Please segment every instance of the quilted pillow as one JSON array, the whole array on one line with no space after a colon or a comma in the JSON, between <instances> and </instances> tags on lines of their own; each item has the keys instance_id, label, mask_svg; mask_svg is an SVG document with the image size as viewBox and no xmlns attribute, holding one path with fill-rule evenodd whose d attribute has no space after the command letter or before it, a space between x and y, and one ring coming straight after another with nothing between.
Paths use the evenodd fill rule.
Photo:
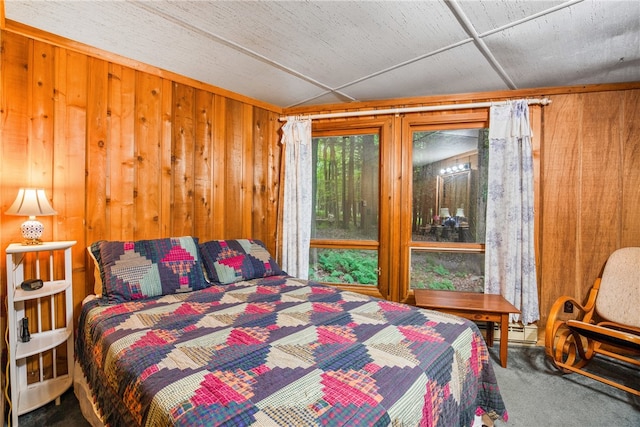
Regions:
<instances>
[{"instance_id":1,"label":"quilted pillow","mask_svg":"<svg viewBox=\"0 0 640 427\"><path fill-rule=\"evenodd\" d=\"M285 274L260 240L246 239L238 239L236 240L217 240L206 242L200 245L201 254L207 278L211 282L219 284L228 284L240 281Z\"/></svg>"},{"instance_id":2,"label":"quilted pillow","mask_svg":"<svg viewBox=\"0 0 640 427\"><path fill-rule=\"evenodd\" d=\"M209 286L205 280L199 258L198 243L197 239L189 236L133 241L102 241L94 243L91 248L94 255L100 266L103 293L110 302L114 303L203 289Z\"/></svg>"}]
</instances>

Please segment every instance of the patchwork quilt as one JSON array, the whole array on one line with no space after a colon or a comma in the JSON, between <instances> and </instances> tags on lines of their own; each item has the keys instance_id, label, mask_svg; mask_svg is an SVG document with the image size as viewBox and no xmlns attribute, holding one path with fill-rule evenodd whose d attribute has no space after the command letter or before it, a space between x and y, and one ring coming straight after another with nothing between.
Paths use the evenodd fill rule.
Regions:
<instances>
[{"instance_id":1,"label":"patchwork quilt","mask_svg":"<svg viewBox=\"0 0 640 427\"><path fill-rule=\"evenodd\" d=\"M98 299L83 305L76 344L76 355L106 423L112 426L388 426L472 426L475 415L485 412L506 420L506 412L484 341L475 324L457 317L378 299L286 276L272 276L226 285L214 285L194 292L172 294L114 304Z\"/></svg>"}]
</instances>

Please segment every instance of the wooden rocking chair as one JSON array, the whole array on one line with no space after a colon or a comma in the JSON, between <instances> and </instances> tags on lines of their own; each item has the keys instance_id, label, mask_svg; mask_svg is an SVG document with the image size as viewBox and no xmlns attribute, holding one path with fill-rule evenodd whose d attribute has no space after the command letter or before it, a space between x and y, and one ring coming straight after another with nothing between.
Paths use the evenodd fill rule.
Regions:
<instances>
[{"instance_id":1,"label":"wooden rocking chair","mask_svg":"<svg viewBox=\"0 0 640 427\"><path fill-rule=\"evenodd\" d=\"M635 389L615 381L582 369L598 354L604 355L629 364L640 372L640 324L640 247L629 247L617 250L610 255L601 277L596 279L585 305L568 296L560 297L552 306L546 326L545 337L546 354L551 358L556 366L564 372L575 372L633 394L640 396L640 389ZM563 312L566 302L572 303L577 311L577 318L565 320L569 316Z\"/></svg>"}]
</instances>

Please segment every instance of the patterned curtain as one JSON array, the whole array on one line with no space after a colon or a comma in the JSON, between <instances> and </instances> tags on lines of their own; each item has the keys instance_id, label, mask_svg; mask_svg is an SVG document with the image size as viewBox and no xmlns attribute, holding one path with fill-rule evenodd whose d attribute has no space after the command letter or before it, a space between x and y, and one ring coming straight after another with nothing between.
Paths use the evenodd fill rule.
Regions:
<instances>
[{"instance_id":1,"label":"patterned curtain","mask_svg":"<svg viewBox=\"0 0 640 427\"><path fill-rule=\"evenodd\" d=\"M492 106L490 113L488 181L486 225L485 280L485 294L501 294L521 311L521 316L511 314L511 321L521 320L525 325L539 319L539 311L534 248L534 206L533 183L533 165L528 103L524 100L510 101L507 105Z\"/></svg>"},{"instance_id":2,"label":"patterned curtain","mask_svg":"<svg viewBox=\"0 0 640 427\"><path fill-rule=\"evenodd\" d=\"M284 146L284 175L282 233L282 269L292 276L304 279L308 279L309 246L310 242L311 220L312 166L312 147L311 120L289 117L282 129L283 133L281 142Z\"/></svg>"}]
</instances>

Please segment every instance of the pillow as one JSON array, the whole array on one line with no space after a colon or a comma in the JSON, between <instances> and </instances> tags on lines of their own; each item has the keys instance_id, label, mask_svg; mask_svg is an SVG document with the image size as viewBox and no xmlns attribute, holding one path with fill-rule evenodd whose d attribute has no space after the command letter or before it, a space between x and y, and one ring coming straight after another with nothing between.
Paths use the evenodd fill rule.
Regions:
<instances>
[{"instance_id":1,"label":"pillow","mask_svg":"<svg viewBox=\"0 0 640 427\"><path fill-rule=\"evenodd\" d=\"M246 239L238 239L236 240L217 240L206 242L200 245L200 249L207 278L210 282L221 284L228 284L240 281L285 274L260 240Z\"/></svg>"},{"instance_id":2,"label":"pillow","mask_svg":"<svg viewBox=\"0 0 640 427\"><path fill-rule=\"evenodd\" d=\"M92 244L92 251L100 267L103 293L111 303L115 303L162 295L193 291L206 288L209 284L205 281L199 257L198 244L197 239L189 236L133 241L102 241Z\"/></svg>"}]
</instances>

